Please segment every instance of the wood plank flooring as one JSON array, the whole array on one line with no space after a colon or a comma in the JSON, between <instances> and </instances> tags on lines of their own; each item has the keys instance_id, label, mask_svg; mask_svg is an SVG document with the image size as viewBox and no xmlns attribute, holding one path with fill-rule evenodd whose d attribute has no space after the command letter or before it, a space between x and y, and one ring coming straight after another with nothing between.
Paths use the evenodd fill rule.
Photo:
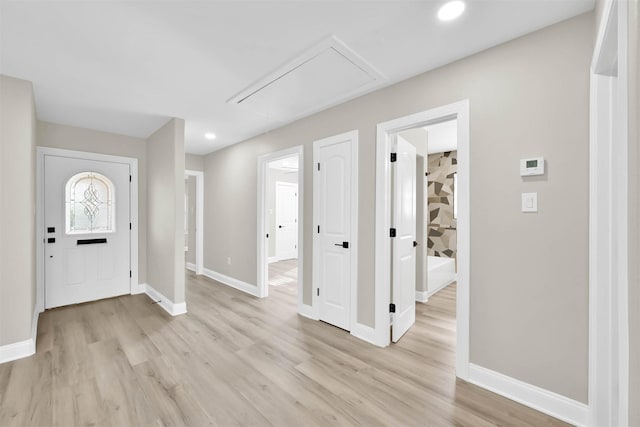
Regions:
<instances>
[{"instance_id":1,"label":"wood plank flooring","mask_svg":"<svg viewBox=\"0 0 640 427\"><path fill-rule=\"evenodd\" d=\"M36 356L0 365L0 426L12 426L270 426L558 426L566 424L455 378L455 285L450 286L425 304L418 304L416 324L399 343L383 350L369 345L332 326L296 315L296 282L271 287L269 299L258 299L189 272L187 276L187 314L173 318L144 295L127 296L51 310L40 315Z\"/></svg>"}]
</instances>

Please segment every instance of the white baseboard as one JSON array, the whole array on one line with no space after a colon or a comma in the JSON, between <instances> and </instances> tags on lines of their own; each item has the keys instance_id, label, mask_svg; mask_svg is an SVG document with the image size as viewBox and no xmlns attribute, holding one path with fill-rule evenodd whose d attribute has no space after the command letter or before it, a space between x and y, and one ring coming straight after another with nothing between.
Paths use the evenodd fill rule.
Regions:
<instances>
[{"instance_id":1,"label":"white baseboard","mask_svg":"<svg viewBox=\"0 0 640 427\"><path fill-rule=\"evenodd\" d=\"M470 363L469 368L469 377L467 381L493 392L549 415L577 426L586 426L588 422L589 407L585 404L530 384Z\"/></svg>"},{"instance_id":2,"label":"white baseboard","mask_svg":"<svg viewBox=\"0 0 640 427\"><path fill-rule=\"evenodd\" d=\"M314 311L312 306L310 305L302 304L298 304L298 314L299 314L304 317L314 320L318 320L318 318Z\"/></svg>"},{"instance_id":3,"label":"white baseboard","mask_svg":"<svg viewBox=\"0 0 640 427\"><path fill-rule=\"evenodd\" d=\"M37 328L40 312L37 306L35 307L32 319L32 325L31 338L26 340L1 346L0 347L0 364L28 357L36 353L37 332Z\"/></svg>"},{"instance_id":4,"label":"white baseboard","mask_svg":"<svg viewBox=\"0 0 640 427\"><path fill-rule=\"evenodd\" d=\"M457 281L457 275L450 280L446 282L433 291L427 291L428 297L432 296L438 292L445 288L451 284Z\"/></svg>"},{"instance_id":5,"label":"white baseboard","mask_svg":"<svg viewBox=\"0 0 640 427\"><path fill-rule=\"evenodd\" d=\"M145 292L152 300L157 302L163 309L171 315L175 316L187 313L186 302L179 303L175 303L147 284L145 286Z\"/></svg>"},{"instance_id":6,"label":"white baseboard","mask_svg":"<svg viewBox=\"0 0 640 427\"><path fill-rule=\"evenodd\" d=\"M272 263L277 262L280 260L276 257L268 257L267 262L268 263Z\"/></svg>"},{"instance_id":7,"label":"white baseboard","mask_svg":"<svg viewBox=\"0 0 640 427\"><path fill-rule=\"evenodd\" d=\"M364 341L379 347L386 347L380 343L375 329L366 325L356 322L352 327L350 333L353 336Z\"/></svg>"},{"instance_id":8,"label":"white baseboard","mask_svg":"<svg viewBox=\"0 0 640 427\"><path fill-rule=\"evenodd\" d=\"M196 268L195 264L187 262L186 265L186 269L190 270L191 271L196 272Z\"/></svg>"},{"instance_id":9,"label":"white baseboard","mask_svg":"<svg viewBox=\"0 0 640 427\"><path fill-rule=\"evenodd\" d=\"M242 281L208 269L204 268L203 271L203 275L213 280L244 292L257 297L264 297L259 294L258 287Z\"/></svg>"},{"instance_id":10,"label":"white baseboard","mask_svg":"<svg viewBox=\"0 0 640 427\"><path fill-rule=\"evenodd\" d=\"M136 285L138 286L133 286L131 290L131 295L142 294L146 292L146 284L142 283L138 284Z\"/></svg>"},{"instance_id":11,"label":"white baseboard","mask_svg":"<svg viewBox=\"0 0 640 427\"><path fill-rule=\"evenodd\" d=\"M416 291L415 294L415 300L418 302L424 303L428 301L428 292L426 291Z\"/></svg>"}]
</instances>

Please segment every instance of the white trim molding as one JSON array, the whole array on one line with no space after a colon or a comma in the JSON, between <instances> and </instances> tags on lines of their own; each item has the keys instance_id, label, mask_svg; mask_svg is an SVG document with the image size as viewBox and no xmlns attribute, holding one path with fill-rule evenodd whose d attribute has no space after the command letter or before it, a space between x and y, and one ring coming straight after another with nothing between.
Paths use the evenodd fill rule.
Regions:
<instances>
[{"instance_id":1,"label":"white trim molding","mask_svg":"<svg viewBox=\"0 0 640 427\"><path fill-rule=\"evenodd\" d=\"M429 298L429 294L428 291L416 291L415 294L415 300L418 302L425 303L427 302Z\"/></svg>"},{"instance_id":2,"label":"white trim molding","mask_svg":"<svg viewBox=\"0 0 640 427\"><path fill-rule=\"evenodd\" d=\"M1 346L0 347L0 364L28 357L36 353L37 332L38 328L37 328L40 312L36 304L34 311L32 321L32 325L31 338L26 340Z\"/></svg>"},{"instance_id":3,"label":"white trim molding","mask_svg":"<svg viewBox=\"0 0 640 427\"><path fill-rule=\"evenodd\" d=\"M587 426L588 416L588 406L585 404L505 375L470 363L468 382L520 403L561 420L577 426Z\"/></svg>"},{"instance_id":4,"label":"white trim molding","mask_svg":"<svg viewBox=\"0 0 640 427\"><path fill-rule=\"evenodd\" d=\"M606 0L596 40L591 67L590 84L590 170L589 247L589 425L596 427L625 427L629 425L629 341L628 292L629 282L628 271L629 259L628 234L629 230L628 181L628 154L629 150L628 117L628 1Z\"/></svg>"},{"instance_id":5,"label":"white trim molding","mask_svg":"<svg viewBox=\"0 0 640 427\"><path fill-rule=\"evenodd\" d=\"M262 155L257 158L257 232L256 236L257 248L257 286L252 285L229 278L232 282L242 287L230 285L258 297L268 297L268 264L280 260L276 257L268 257L267 242L267 234L268 228L266 220L266 193L268 164L273 161L298 155L298 244L298 275L297 300L298 312L303 315L304 305L303 299L304 285L303 275L304 267L304 165L304 147L301 145ZM257 290L248 290L246 286Z\"/></svg>"},{"instance_id":6,"label":"white trim molding","mask_svg":"<svg viewBox=\"0 0 640 427\"><path fill-rule=\"evenodd\" d=\"M131 224L130 237L130 248L129 252L131 273L130 284L130 294L140 293L138 281L139 275L138 256L139 240L138 193L138 160L134 158L101 154L46 147L38 146L36 154L36 241L38 245L36 249L36 309L40 312L44 312L45 302L44 253L45 249L44 236L45 225L44 220L44 160L46 155L127 164L131 178L130 185L130 220Z\"/></svg>"},{"instance_id":7,"label":"white trim molding","mask_svg":"<svg viewBox=\"0 0 640 427\"><path fill-rule=\"evenodd\" d=\"M173 316L175 316L188 313L187 312L186 302L176 303L173 302L155 289L147 284L144 284L145 290L146 295L155 302L161 307L168 313Z\"/></svg>"},{"instance_id":8,"label":"white trim molding","mask_svg":"<svg viewBox=\"0 0 640 427\"><path fill-rule=\"evenodd\" d=\"M196 272L196 265L192 263L188 262L185 264L185 268L188 270L193 271L191 272Z\"/></svg>"},{"instance_id":9,"label":"white trim molding","mask_svg":"<svg viewBox=\"0 0 640 427\"><path fill-rule=\"evenodd\" d=\"M197 275L202 275L204 266L203 257L204 211L204 172L192 170L185 170L185 175L190 176L194 176L196 179L196 241L195 258L196 260L193 270Z\"/></svg>"},{"instance_id":10,"label":"white trim molding","mask_svg":"<svg viewBox=\"0 0 640 427\"><path fill-rule=\"evenodd\" d=\"M458 218L457 222L458 266L457 309L456 375L462 379L468 378L469 362L469 345L470 279L469 275L470 257L470 200L469 195L470 163L469 100L463 100L451 104L377 124L376 159L375 263L375 344L384 347L390 344L390 325L389 306L391 299L391 283L390 279L391 255L389 240L389 229L391 225L391 169L389 160L393 135L404 130L452 119L457 119L458 152Z\"/></svg>"},{"instance_id":11,"label":"white trim molding","mask_svg":"<svg viewBox=\"0 0 640 427\"><path fill-rule=\"evenodd\" d=\"M256 286L232 277L204 268L203 275L213 280L225 285L236 289L259 298L263 297Z\"/></svg>"}]
</instances>

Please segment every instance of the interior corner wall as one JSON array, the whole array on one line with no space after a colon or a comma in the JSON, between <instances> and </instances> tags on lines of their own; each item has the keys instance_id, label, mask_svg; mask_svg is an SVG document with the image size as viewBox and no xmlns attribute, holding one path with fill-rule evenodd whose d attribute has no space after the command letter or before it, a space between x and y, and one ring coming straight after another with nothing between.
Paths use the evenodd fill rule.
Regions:
<instances>
[{"instance_id":1,"label":"interior corner wall","mask_svg":"<svg viewBox=\"0 0 640 427\"><path fill-rule=\"evenodd\" d=\"M141 284L146 282L147 274L147 255L146 250L147 220L147 205L146 201L147 183L147 176L146 145L144 139L111 133L41 121L37 122L37 145L47 147L86 152L126 157L134 158L138 160L138 253L138 280Z\"/></svg>"},{"instance_id":2,"label":"interior corner wall","mask_svg":"<svg viewBox=\"0 0 640 427\"><path fill-rule=\"evenodd\" d=\"M184 120L173 118L146 140L147 166L147 205L148 209L147 238L147 284L170 300L175 304L185 302L184 245L184 199L185 183L184 176L185 164L184 141Z\"/></svg>"},{"instance_id":3,"label":"interior corner wall","mask_svg":"<svg viewBox=\"0 0 640 427\"><path fill-rule=\"evenodd\" d=\"M185 169L188 170L200 171L204 171L204 156L197 155L191 154L185 154Z\"/></svg>"},{"instance_id":4,"label":"interior corner wall","mask_svg":"<svg viewBox=\"0 0 640 427\"><path fill-rule=\"evenodd\" d=\"M0 331L0 346L28 340L32 338L32 321L36 304L35 295L36 285L35 262L35 160L36 118L32 83L27 81L1 75L0 80Z\"/></svg>"},{"instance_id":5,"label":"interior corner wall","mask_svg":"<svg viewBox=\"0 0 640 427\"><path fill-rule=\"evenodd\" d=\"M312 141L355 129L359 130L359 145L358 322L374 327L374 270L375 154L376 124L469 98L471 175L470 358L472 363L581 402L587 403L588 367L588 244L589 150L589 71L593 48L594 15L584 14L358 98L208 155L205 160L205 267L253 285L257 275L256 248L257 156L304 144L304 277L303 302L310 305L312 286ZM519 174L519 159L530 156L544 156L548 164L545 177L523 180ZM520 211L521 192L538 191L539 213L525 215Z\"/></svg>"},{"instance_id":6,"label":"interior corner wall","mask_svg":"<svg viewBox=\"0 0 640 427\"><path fill-rule=\"evenodd\" d=\"M628 44L629 60L628 64L629 98L629 194L629 301L628 310L629 318L629 426L640 426L640 261L640 206L640 5L638 0L630 0L629 5L629 31Z\"/></svg>"}]
</instances>

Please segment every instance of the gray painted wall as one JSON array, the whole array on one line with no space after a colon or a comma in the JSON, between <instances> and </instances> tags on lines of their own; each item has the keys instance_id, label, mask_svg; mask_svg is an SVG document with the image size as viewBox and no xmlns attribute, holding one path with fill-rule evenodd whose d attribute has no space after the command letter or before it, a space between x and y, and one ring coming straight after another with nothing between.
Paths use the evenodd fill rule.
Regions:
<instances>
[{"instance_id":1,"label":"gray painted wall","mask_svg":"<svg viewBox=\"0 0 640 427\"><path fill-rule=\"evenodd\" d=\"M305 150L305 256L303 300L311 302L312 231L312 141L354 129L359 129L359 210L358 321L370 326L374 325L374 276L375 124L464 99L470 99L471 217L471 362L585 403L587 399L588 277L588 213L589 67L593 45L594 14L588 13L343 104L209 155L205 158L205 267L251 284L256 284L256 250L256 225L256 157L303 143ZM522 180L519 174L519 159L543 154L548 162L547 174L540 179ZM531 216L520 213L520 193L538 191L540 212Z\"/></svg>"},{"instance_id":2,"label":"gray painted wall","mask_svg":"<svg viewBox=\"0 0 640 427\"><path fill-rule=\"evenodd\" d=\"M38 121L37 145L41 146L134 158L138 159L138 215L139 219L138 236L139 251L138 255L139 275L138 281L145 284L147 276L147 248L146 244L147 228L147 200L146 196L147 188L147 160L145 140L138 138L70 126Z\"/></svg>"},{"instance_id":3,"label":"gray painted wall","mask_svg":"<svg viewBox=\"0 0 640 427\"><path fill-rule=\"evenodd\" d=\"M147 175L148 179L147 196L148 215L147 234L147 283L174 303L181 303L185 301L184 246L184 193L185 189L184 176L185 163L184 146L184 120L174 118L147 139Z\"/></svg>"},{"instance_id":4,"label":"gray painted wall","mask_svg":"<svg viewBox=\"0 0 640 427\"><path fill-rule=\"evenodd\" d=\"M30 339L32 335L32 322L35 306L36 282L35 263L35 165L36 118L32 84L27 81L1 75L0 80L0 271L0 346Z\"/></svg>"},{"instance_id":5,"label":"gray painted wall","mask_svg":"<svg viewBox=\"0 0 640 427\"><path fill-rule=\"evenodd\" d=\"M197 155L191 154L185 154L185 169L187 170L204 171L204 156Z\"/></svg>"}]
</instances>

